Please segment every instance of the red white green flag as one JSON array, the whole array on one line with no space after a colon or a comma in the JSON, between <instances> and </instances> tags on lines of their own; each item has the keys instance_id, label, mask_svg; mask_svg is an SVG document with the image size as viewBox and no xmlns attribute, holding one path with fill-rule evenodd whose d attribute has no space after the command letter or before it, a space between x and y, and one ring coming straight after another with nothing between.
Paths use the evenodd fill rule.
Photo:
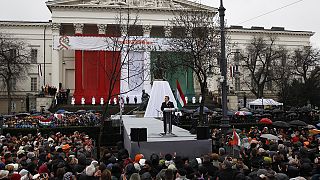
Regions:
<instances>
[{"instance_id":1,"label":"red white green flag","mask_svg":"<svg viewBox=\"0 0 320 180\"><path fill-rule=\"evenodd\" d=\"M178 107L179 108L181 108L186 105L185 97L182 90L180 85L177 79L176 81L177 87L176 92L176 96Z\"/></svg>"}]
</instances>

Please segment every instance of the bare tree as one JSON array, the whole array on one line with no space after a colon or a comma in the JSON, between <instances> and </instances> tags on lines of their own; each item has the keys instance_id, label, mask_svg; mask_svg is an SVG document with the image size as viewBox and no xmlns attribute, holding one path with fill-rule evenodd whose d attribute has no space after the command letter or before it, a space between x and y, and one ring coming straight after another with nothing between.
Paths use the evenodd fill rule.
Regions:
<instances>
[{"instance_id":1,"label":"bare tree","mask_svg":"<svg viewBox=\"0 0 320 180\"><path fill-rule=\"evenodd\" d=\"M245 73L244 82L250 90L256 97L256 98L260 98L264 96L264 92L266 83L271 82L278 78L275 74L274 68L280 64L278 63L283 61L284 54L286 51L284 48L280 47L275 44L276 38L271 36L266 40L262 37L254 37L251 41L247 46L245 52L241 56L242 61Z\"/></svg>"},{"instance_id":2,"label":"bare tree","mask_svg":"<svg viewBox=\"0 0 320 180\"><path fill-rule=\"evenodd\" d=\"M311 71L314 67L320 64L320 50L318 49L313 48L310 46L306 46L301 49L299 48L295 50L294 49L294 54L292 58L291 57L294 70L294 75L300 76L303 80L305 82L306 82Z\"/></svg>"},{"instance_id":3,"label":"bare tree","mask_svg":"<svg viewBox=\"0 0 320 180\"><path fill-rule=\"evenodd\" d=\"M170 25L176 28L180 28L180 32L176 33L176 37L168 39L168 45L170 46L171 50L180 54L179 58L164 58L165 64L167 69L172 70L176 69L177 67L190 68L194 73L200 86L201 93L202 99L200 106L200 115L199 119L200 123L203 123L203 108L208 89L208 83L207 85L208 77L208 73L218 73L218 64L216 60L218 56L220 43L219 38L219 30L213 12L205 11L181 11L170 21ZM170 56L176 57L174 53L166 53Z\"/></svg>"},{"instance_id":4,"label":"bare tree","mask_svg":"<svg viewBox=\"0 0 320 180\"><path fill-rule=\"evenodd\" d=\"M145 39L140 35L135 33L142 31L141 26L139 26L139 20L138 11L135 11L129 8L122 7L119 11L118 17L114 18L116 19L115 25L116 24L121 26L115 28L113 33L113 37L106 37L106 41L110 46L107 47L107 51L111 51L111 64L107 65L113 67L111 70L104 67L104 74L107 81L108 94L106 101L108 102L114 98L119 98L119 95L125 94L138 89L142 86L145 80L149 78L149 75L146 73L149 68L149 64L146 64L145 57L143 56L135 57L135 54L143 53L146 49L141 45ZM99 149L98 152L100 152L100 148L104 123L105 120L110 120L109 105L110 104L106 103L106 106L104 107L103 114L98 142ZM128 86L125 90L119 92L115 92L114 90L118 83L123 82Z\"/></svg>"},{"instance_id":5,"label":"bare tree","mask_svg":"<svg viewBox=\"0 0 320 180\"><path fill-rule=\"evenodd\" d=\"M12 91L17 88L17 83L25 78L27 73L30 66L30 51L27 47L25 42L16 39L4 33L0 33L0 78L7 92L8 104L8 114L12 113L11 112L12 95Z\"/></svg>"}]
</instances>

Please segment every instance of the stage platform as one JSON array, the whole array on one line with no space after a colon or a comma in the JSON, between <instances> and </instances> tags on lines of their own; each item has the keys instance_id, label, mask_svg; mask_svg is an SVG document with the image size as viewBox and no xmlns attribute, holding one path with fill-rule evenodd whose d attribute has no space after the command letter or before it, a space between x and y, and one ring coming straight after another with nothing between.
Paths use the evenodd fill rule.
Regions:
<instances>
[{"instance_id":1,"label":"stage platform","mask_svg":"<svg viewBox=\"0 0 320 180\"><path fill-rule=\"evenodd\" d=\"M196 135L192 135L186 130L176 126L173 126L172 130L173 136L162 136L161 133L163 133L163 121L153 118L138 118L134 116L123 116L124 134L124 143L125 147L129 152L131 157L134 158L135 154L140 153L144 154L145 158L149 158L152 153L160 154L164 155L168 153L173 154L175 153L180 156L186 156L192 158L198 157L203 154L211 153L211 139L205 140L197 140ZM137 142L131 141L130 132L131 134L131 128L147 128L147 141L143 141Z\"/></svg>"}]
</instances>

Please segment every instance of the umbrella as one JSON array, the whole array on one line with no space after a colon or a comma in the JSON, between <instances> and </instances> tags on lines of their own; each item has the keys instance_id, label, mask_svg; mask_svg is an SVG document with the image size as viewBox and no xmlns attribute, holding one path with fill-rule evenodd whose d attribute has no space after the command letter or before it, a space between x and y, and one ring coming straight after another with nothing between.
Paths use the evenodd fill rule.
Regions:
<instances>
[{"instance_id":1,"label":"umbrella","mask_svg":"<svg viewBox=\"0 0 320 180\"><path fill-rule=\"evenodd\" d=\"M272 124L272 120L271 120L268 118L262 118L259 122L259 123L266 124Z\"/></svg>"},{"instance_id":2,"label":"umbrella","mask_svg":"<svg viewBox=\"0 0 320 180\"><path fill-rule=\"evenodd\" d=\"M243 111L238 111L234 113L236 114L234 115L241 116L245 116L252 115L252 113L251 112Z\"/></svg>"},{"instance_id":3,"label":"umbrella","mask_svg":"<svg viewBox=\"0 0 320 180\"><path fill-rule=\"evenodd\" d=\"M233 129L229 129L226 134L232 134L233 133ZM235 129L236 133L239 133L237 134L241 133L241 130L240 129Z\"/></svg>"},{"instance_id":4,"label":"umbrella","mask_svg":"<svg viewBox=\"0 0 320 180\"><path fill-rule=\"evenodd\" d=\"M291 117L292 116L297 116L297 114L293 112L293 113L288 114L287 116Z\"/></svg>"},{"instance_id":5,"label":"umbrella","mask_svg":"<svg viewBox=\"0 0 320 180\"><path fill-rule=\"evenodd\" d=\"M291 107L289 111L297 111L297 108L296 107L292 107L292 109Z\"/></svg>"},{"instance_id":6,"label":"umbrella","mask_svg":"<svg viewBox=\"0 0 320 180\"><path fill-rule=\"evenodd\" d=\"M312 108L307 106L303 106L305 107L301 107L299 110L302 112L308 112L312 111Z\"/></svg>"},{"instance_id":7,"label":"umbrella","mask_svg":"<svg viewBox=\"0 0 320 180\"><path fill-rule=\"evenodd\" d=\"M194 110L190 109L182 108L181 111L182 112L187 114L191 114L194 113Z\"/></svg>"},{"instance_id":8,"label":"umbrella","mask_svg":"<svg viewBox=\"0 0 320 180\"><path fill-rule=\"evenodd\" d=\"M280 109L275 109L271 112L276 113L282 113L284 111Z\"/></svg>"},{"instance_id":9,"label":"umbrella","mask_svg":"<svg viewBox=\"0 0 320 180\"><path fill-rule=\"evenodd\" d=\"M288 128L291 126L289 124L283 121L276 121L272 123L274 124L273 125L277 127L284 128Z\"/></svg>"},{"instance_id":10,"label":"umbrella","mask_svg":"<svg viewBox=\"0 0 320 180\"><path fill-rule=\"evenodd\" d=\"M86 112L86 110L79 110L75 112L78 114L85 114Z\"/></svg>"},{"instance_id":11,"label":"umbrella","mask_svg":"<svg viewBox=\"0 0 320 180\"><path fill-rule=\"evenodd\" d=\"M244 111L249 112L249 109L247 108L241 108L240 111Z\"/></svg>"},{"instance_id":12,"label":"umbrella","mask_svg":"<svg viewBox=\"0 0 320 180\"><path fill-rule=\"evenodd\" d=\"M304 122L299 120L294 120L288 123L292 126L306 126L308 125Z\"/></svg>"},{"instance_id":13,"label":"umbrella","mask_svg":"<svg viewBox=\"0 0 320 180\"><path fill-rule=\"evenodd\" d=\"M229 116L233 116L234 114L234 112L232 111L227 111L227 115Z\"/></svg>"},{"instance_id":14,"label":"umbrella","mask_svg":"<svg viewBox=\"0 0 320 180\"><path fill-rule=\"evenodd\" d=\"M203 112L206 113L212 113L213 111L208 108L204 106L203 108ZM199 106L196 110L196 112L198 112L199 114L200 110L200 108Z\"/></svg>"},{"instance_id":15,"label":"umbrella","mask_svg":"<svg viewBox=\"0 0 320 180\"><path fill-rule=\"evenodd\" d=\"M265 117L272 117L272 115L268 113L266 113L261 116Z\"/></svg>"},{"instance_id":16,"label":"umbrella","mask_svg":"<svg viewBox=\"0 0 320 180\"><path fill-rule=\"evenodd\" d=\"M315 129L317 128L313 125L309 124L307 126L308 129Z\"/></svg>"},{"instance_id":17,"label":"umbrella","mask_svg":"<svg viewBox=\"0 0 320 180\"><path fill-rule=\"evenodd\" d=\"M259 137L271 140L278 140L280 139L276 136L271 134L263 134Z\"/></svg>"},{"instance_id":18,"label":"umbrella","mask_svg":"<svg viewBox=\"0 0 320 180\"><path fill-rule=\"evenodd\" d=\"M57 111L56 110L56 114L61 114L65 113L65 110L63 109L61 109Z\"/></svg>"},{"instance_id":19,"label":"umbrella","mask_svg":"<svg viewBox=\"0 0 320 180\"><path fill-rule=\"evenodd\" d=\"M222 109L220 108L214 108L214 111L221 112L222 112Z\"/></svg>"}]
</instances>

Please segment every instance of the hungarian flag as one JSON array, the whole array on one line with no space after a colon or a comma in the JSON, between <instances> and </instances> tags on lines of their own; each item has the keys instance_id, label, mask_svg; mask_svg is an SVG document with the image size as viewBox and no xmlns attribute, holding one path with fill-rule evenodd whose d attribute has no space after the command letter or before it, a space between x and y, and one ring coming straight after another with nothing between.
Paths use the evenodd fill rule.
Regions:
<instances>
[{"instance_id":1,"label":"hungarian flag","mask_svg":"<svg viewBox=\"0 0 320 180\"><path fill-rule=\"evenodd\" d=\"M178 104L178 108L181 108L186 104L185 97L182 90L180 85L177 79L176 82L177 86L176 93L176 97Z\"/></svg>"},{"instance_id":2,"label":"hungarian flag","mask_svg":"<svg viewBox=\"0 0 320 180\"><path fill-rule=\"evenodd\" d=\"M50 127L52 124L53 116L48 117L50 118L43 118L39 119L39 125L43 127Z\"/></svg>"},{"instance_id":3,"label":"hungarian flag","mask_svg":"<svg viewBox=\"0 0 320 180\"><path fill-rule=\"evenodd\" d=\"M237 146L241 146L241 143L240 138L235 129L233 129L233 136L232 143L230 144Z\"/></svg>"}]
</instances>

